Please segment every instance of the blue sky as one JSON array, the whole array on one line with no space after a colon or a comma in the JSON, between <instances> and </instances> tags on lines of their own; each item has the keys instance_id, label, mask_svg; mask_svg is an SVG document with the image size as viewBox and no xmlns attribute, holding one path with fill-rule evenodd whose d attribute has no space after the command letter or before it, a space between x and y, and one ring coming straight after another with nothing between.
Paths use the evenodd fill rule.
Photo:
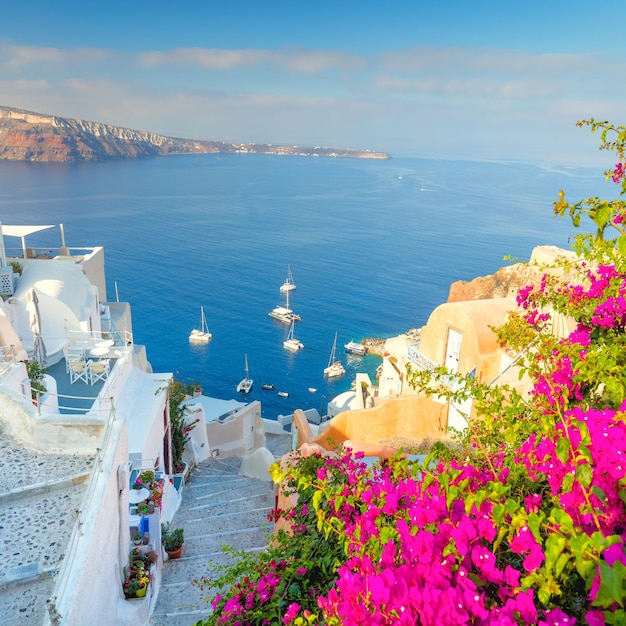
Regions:
<instances>
[{"instance_id":1,"label":"blue sky","mask_svg":"<svg viewBox=\"0 0 626 626\"><path fill-rule=\"evenodd\" d=\"M0 28L0 105L102 122L174 136L198 139L382 150L398 156L533 161L554 164L611 162L607 154L599 160L597 138L575 126L577 120L593 117L624 124L626 48L618 26L620 14L591 9L589 1L531 0L516 3L459 0L259 1L90 2L32 0L25 5L13 2L3 7Z\"/></svg>"}]
</instances>

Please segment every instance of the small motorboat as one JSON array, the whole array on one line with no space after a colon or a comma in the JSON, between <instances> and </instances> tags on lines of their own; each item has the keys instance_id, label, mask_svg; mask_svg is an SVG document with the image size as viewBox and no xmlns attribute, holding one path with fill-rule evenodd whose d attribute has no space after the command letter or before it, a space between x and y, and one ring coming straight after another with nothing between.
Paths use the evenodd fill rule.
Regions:
<instances>
[{"instance_id":1,"label":"small motorboat","mask_svg":"<svg viewBox=\"0 0 626 626\"><path fill-rule=\"evenodd\" d=\"M289 397L289 393L284 391L278 391L278 394L276 395L283 397Z\"/></svg>"},{"instance_id":2,"label":"small motorboat","mask_svg":"<svg viewBox=\"0 0 626 626\"><path fill-rule=\"evenodd\" d=\"M268 390L272 390L274 389L274 385L272 384L262 384L262 389Z\"/></svg>"},{"instance_id":3,"label":"small motorboat","mask_svg":"<svg viewBox=\"0 0 626 626\"><path fill-rule=\"evenodd\" d=\"M316 393L317 389L312 387L310 387L309 386L308 391L312 393Z\"/></svg>"}]
</instances>

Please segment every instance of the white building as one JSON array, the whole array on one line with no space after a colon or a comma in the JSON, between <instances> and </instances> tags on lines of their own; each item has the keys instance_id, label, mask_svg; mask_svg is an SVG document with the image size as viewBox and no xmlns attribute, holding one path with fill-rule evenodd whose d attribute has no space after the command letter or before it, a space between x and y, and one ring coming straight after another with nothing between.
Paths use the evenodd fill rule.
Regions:
<instances>
[{"instance_id":1,"label":"white building","mask_svg":"<svg viewBox=\"0 0 626 626\"><path fill-rule=\"evenodd\" d=\"M172 373L153 373L144 347L134 344L130 304L107 299L103 248L66 248L62 226L60 248L28 249L26 239L36 231L56 228L51 226L2 226L0 231L0 464L4 487L0 492L0 526L2 530L3 557L0 572L0 600L4 624L58 624L76 626L97 622L101 626L146 623L158 592L163 554L161 547L161 523L171 520L179 504L185 476L173 474L168 395ZM266 443L258 406L238 404L214 417L199 399L187 419L200 419L207 427L193 430L189 462L213 455L244 454ZM153 549L159 554L145 598L126 600L122 587L132 547L131 535L139 529L149 532L139 550ZM135 503L146 494L130 487L142 470L152 470L163 482L162 506L152 513L140 516ZM45 395L32 391L28 369L34 361L48 365ZM21 248L4 248L12 236L21 239ZM238 446L231 443L233 432L241 433Z\"/></svg>"}]
</instances>

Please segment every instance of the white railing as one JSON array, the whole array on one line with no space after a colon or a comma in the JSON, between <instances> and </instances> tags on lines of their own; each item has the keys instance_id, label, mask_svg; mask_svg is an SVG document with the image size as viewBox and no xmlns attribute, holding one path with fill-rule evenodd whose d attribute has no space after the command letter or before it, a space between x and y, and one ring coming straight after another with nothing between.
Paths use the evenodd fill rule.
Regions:
<instances>
[{"instance_id":1,"label":"white railing","mask_svg":"<svg viewBox=\"0 0 626 626\"><path fill-rule=\"evenodd\" d=\"M111 410L112 399L120 393L124 383L124 373L130 360L131 347L124 347L121 352L97 396L60 394L47 392L35 392L36 406L40 415L49 413L45 412L46 403L46 396L52 398L51 406L56 406L57 410L53 414L76 415L106 415ZM31 400L29 384L28 389L24 388L23 393L24 397ZM88 406L80 407L72 406L81 401L86 402Z\"/></svg>"},{"instance_id":2,"label":"white railing","mask_svg":"<svg viewBox=\"0 0 626 626\"><path fill-rule=\"evenodd\" d=\"M74 344L79 344L84 346L88 349L95 348L100 341L113 340L116 347L120 347L129 345L133 343L132 333L126 330L118 330L113 323L111 323L112 329L107 329L99 331L95 331L75 330L66 328L65 333L68 340Z\"/></svg>"},{"instance_id":3,"label":"white railing","mask_svg":"<svg viewBox=\"0 0 626 626\"><path fill-rule=\"evenodd\" d=\"M431 371L440 366L439 365L424 355L419 351L420 343L419 341L409 345L407 349L407 357L410 363L422 370L426 370Z\"/></svg>"}]
</instances>

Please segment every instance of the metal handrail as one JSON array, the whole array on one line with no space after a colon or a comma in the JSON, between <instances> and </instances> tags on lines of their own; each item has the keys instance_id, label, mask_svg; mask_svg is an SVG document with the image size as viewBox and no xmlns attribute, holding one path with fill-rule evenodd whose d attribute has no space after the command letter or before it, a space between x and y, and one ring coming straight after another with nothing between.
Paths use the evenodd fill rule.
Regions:
<instances>
[{"instance_id":1,"label":"metal handrail","mask_svg":"<svg viewBox=\"0 0 626 626\"><path fill-rule=\"evenodd\" d=\"M424 355L419 351L420 341L409 345L407 349L407 357L410 362L421 369L431 371L439 367L438 364L433 361Z\"/></svg>"}]
</instances>

